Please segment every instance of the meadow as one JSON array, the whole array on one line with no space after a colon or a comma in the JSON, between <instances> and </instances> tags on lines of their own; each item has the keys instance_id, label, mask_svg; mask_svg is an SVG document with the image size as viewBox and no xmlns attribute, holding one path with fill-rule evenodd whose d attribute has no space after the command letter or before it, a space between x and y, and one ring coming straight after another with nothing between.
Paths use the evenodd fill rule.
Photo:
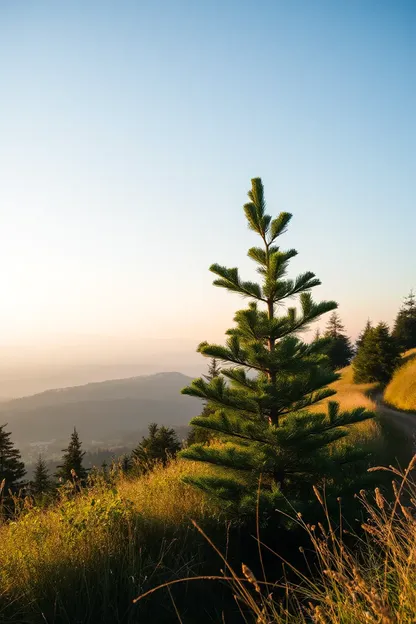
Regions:
<instances>
[{"instance_id":1,"label":"meadow","mask_svg":"<svg viewBox=\"0 0 416 624\"><path fill-rule=\"evenodd\" d=\"M174 461L167 467L156 467L153 472L138 479L128 479L119 475L111 486L99 478L91 487L74 497L69 487L59 501L44 509L34 506L27 499L18 513L17 519L0 527L0 614L4 622L135 622L139 608L133 606L132 599L158 582L195 574L204 562L205 542L191 524L190 518L219 533L225 533L219 510L198 491L182 482L182 477L195 469L191 462ZM172 604L168 595L158 600L158 621L170 621ZM140 605L141 617L149 617L146 603Z\"/></svg>"}]
</instances>

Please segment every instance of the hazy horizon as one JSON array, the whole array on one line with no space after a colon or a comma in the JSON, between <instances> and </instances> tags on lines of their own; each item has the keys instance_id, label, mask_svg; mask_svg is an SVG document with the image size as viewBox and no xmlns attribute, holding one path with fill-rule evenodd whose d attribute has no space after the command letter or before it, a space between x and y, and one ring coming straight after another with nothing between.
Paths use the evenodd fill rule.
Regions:
<instances>
[{"instance_id":1,"label":"hazy horizon","mask_svg":"<svg viewBox=\"0 0 416 624\"><path fill-rule=\"evenodd\" d=\"M290 268L290 276L312 269L323 284L313 292L316 299L335 299L349 335L355 339L368 318L391 324L404 297L416 284L414 182L416 167L416 78L416 5L413 1L356 0L346 3L230 0L212 3L108 1L59 3L43 0L33 3L3 2L0 7L0 67L3 89L0 155L1 292L0 319L0 397L9 398L56 387L152 372L177 371L192 375L205 372L206 361L194 351L202 340L222 341L242 300L213 287L208 268L212 262L241 267L242 276L255 276L246 252L256 242L241 212L252 177L262 176L269 212L275 216L282 210L293 212L293 222L280 244L299 251Z\"/></svg>"}]
</instances>

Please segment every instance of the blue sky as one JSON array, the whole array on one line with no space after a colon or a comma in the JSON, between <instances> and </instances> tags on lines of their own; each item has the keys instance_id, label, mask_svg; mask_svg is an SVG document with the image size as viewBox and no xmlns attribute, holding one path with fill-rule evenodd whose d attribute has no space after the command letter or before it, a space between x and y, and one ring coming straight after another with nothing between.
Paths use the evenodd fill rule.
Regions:
<instances>
[{"instance_id":1,"label":"blue sky","mask_svg":"<svg viewBox=\"0 0 416 624\"><path fill-rule=\"evenodd\" d=\"M108 338L112 343L134 344L159 338L190 347L204 339L220 340L241 300L213 287L208 267L213 262L239 267L250 277L253 269L245 251L256 242L245 223L241 208L252 176L262 176L271 215L287 209L295 216L281 246L298 248L299 255L292 263L293 273L312 269L323 283L314 296L338 300L345 326L354 337L368 318L391 322L404 295L416 286L415 211L416 143L416 5L413 1L351 0L347 1L157 1L3 1L0 6L0 70L2 90L0 125L1 313L0 344L65 344Z\"/></svg>"}]
</instances>

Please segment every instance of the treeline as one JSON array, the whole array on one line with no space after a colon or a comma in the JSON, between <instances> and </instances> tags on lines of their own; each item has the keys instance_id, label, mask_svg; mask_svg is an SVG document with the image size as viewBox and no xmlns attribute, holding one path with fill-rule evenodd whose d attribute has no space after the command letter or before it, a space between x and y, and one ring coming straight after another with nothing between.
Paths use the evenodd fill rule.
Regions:
<instances>
[{"instance_id":1,"label":"treeline","mask_svg":"<svg viewBox=\"0 0 416 624\"><path fill-rule=\"evenodd\" d=\"M149 433L141 441L132 452L116 456L109 451L89 454L98 458L104 455L105 459L99 463L95 463L92 468L86 468L84 459L86 455L76 428L72 432L68 446L63 451L62 461L53 473L45 460L40 454L34 468L32 479L25 481L26 470L19 451L11 441L11 432L6 431L6 425L0 426L0 506L4 516L10 516L17 500L30 495L37 504L45 504L54 500L61 487L70 488L75 492L87 486L98 477L111 481L118 477L120 473L138 476L152 469L156 463L166 464L169 458L174 457L183 445L174 429L152 423L149 427Z\"/></svg>"},{"instance_id":2,"label":"treeline","mask_svg":"<svg viewBox=\"0 0 416 624\"><path fill-rule=\"evenodd\" d=\"M345 329L337 312L332 312L323 336L318 329L313 340L326 340L324 351L328 356L332 369L338 370L352 363L355 383L369 383L374 382L387 383L401 361L401 354L405 351L416 347L416 299L412 290L404 301L397 314L392 332L386 323L380 321L375 327L369 319L354 345L352 341L347 335Z\"/></svg>"}]
</instances>

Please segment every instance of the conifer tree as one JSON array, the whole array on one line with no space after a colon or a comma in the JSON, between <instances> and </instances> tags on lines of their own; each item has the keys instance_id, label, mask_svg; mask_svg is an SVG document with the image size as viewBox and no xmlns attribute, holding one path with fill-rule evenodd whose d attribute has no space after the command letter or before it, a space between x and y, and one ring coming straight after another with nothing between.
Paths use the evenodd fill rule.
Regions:
<instances>
[{"instance_id":1,"label":"conifer tree","mask_svg":"<svg viewBox=\"0 0 416 624\"><path fill-rule=\"evenodd\" d=\"M326 327L325 336L328 340L326 351L325 351L329 358L332 367L336 370L343 368L349 364L353 356L354 352L350 339L345 333L345 329L338 314L334 311L330 317Z\"/></svg>"},{"instance_id":2,"label":"conifer tree","mask_svg":"<svg viewBox=\"0 0 416 624\"><path fill-rule=\"evenodd\" d=\"M342 471L345 464L359 456L342 445L334 447L333 442L347 435L349 425L373 416L363 408L341 413L337 403L332 402L319 413L309 413L308 407L335 393L326 386L339 377L329 366L324 350L327 340L317 340L308 345L298 337L316 319L337 307L334 301L315 303L309 291L321 282L309 271L292 280L286 277L289 260L298 253L293 249L282 251L276 241L286 230L292 215L284 212L274 219L266 214L262 181L256 177L248 194L250 201L243 207L250 229L260 237L262 246L249 248L248 255L258 266L257 270L261 277L261 284L242 280L237 269L213 264L210 269L217 277L213 284L250 299L248 307L237 311L234 318L235 326L227 331L228 338L225 346L202 342L198 349L200 353L225 363L219 376L210 381L196 379L182 393L203 399L216 408L212 415L195 417L190 423L221 434L222 443L215 445L194 444L181 452L182 457L228 468L228 476L195 476L186 480L218 498L240 513L251 512L256 507L259 478L262 474L260 505L284 507L286 499L295 503L310 497L311 485L325 478L332 482L334 476ZM300 300L300 310L291 305L283 309L284 302L292 301L295 296Z\"/></svg>"},{"instance_id":3,"label":"conifer tree","mask_svg":"<svg viewBox=\"0 0 416 624\"><path fill-rule=\"evenodd\" d=\"M188 446L195 443L207 443L213 440L216 436L212 432L207 429L197 425L193 426L191 424L191 430L186 441ZM216 358L212 358L208 368L208 375L204 375L203 378L209 382L220 375L221 370L219 366ZM201 415L203 417L209 416L215 412L215 407L211 406L208 401L204 406Z\"/></svg>"},{"instance_id":4,"label":"conifer tree","mask_svg":"<svg viewBox=\"0 0 416 624\"><path fill-rule=\"evenodd\" d=\"M42 495L48 493L51 489L52 484L46 464L41 455L39 455L35 468L33 480L32 480L30 489L34 496Z\"/></svg>"},{"instance_id":5,"label":"conifer tree","mask_svg":"<svg viewBox=\"0 0 416 624\"><path fill-rule=\"evenodd\" d=\"M63 461L61 465L58 465L58 469L56 474L57 478L65 482L74 480L75 479L80 482L84 482L87 476L87 472L82 463L83 458L86 452L82 450L82 445L76 428L74 426L74 430L71 436L69 444L66 449L62 449L63 454Z\"/></svg>"},{"instance_id":6,"label":"conifer tree","mask_svg":"<svg viewBox=\"0 0 416 624\"><path fill-rule=\"evenodd\" d=\"M365 335L361 344L353 361L353 378L355 383L367 383L374 382L387 383L400 362L400 355L397 343L390 333L388 326L384 323L379 323L375 328L371 328Z\"/></svg>"},{"instance_id":7,"label":"conifer tree","mask_svg":"<svg viewBox=\"0 0 416 624\"><path fill-rule=\"evenodd\" d=\"M372 324L370 320L371 319L368 319L364 328L360 333L357 339L356 344L356 353L357 353L363 342L365 337L369 333L372 328Z\"/></svg>"},{"instance_id":8,"label":"conifer tree","mask_svg":"<svg viewBox=\"0 0 416 624\"><path fill-rule=\"evenodd\" d=\"M0 426L0 484L3 497L10 491L14 492L22 485L21 481L26 473L25 466L21 459L21 455L18 449L14 448L14 443L10 440L11 432L5 432L6 423L5 425Z\"/></svg>"},{"instance_id":9,"label":"conifer tree","mask_svg":"<svg viewBox=\"0 0 416 624\"><path fill-rule=\"evenodd\" d=\"M170 458L175 457L181 447L181 445L174 429L163 426L159 427L156 423L149 424L149 435L143 438L136 448L132 451L132 458L136 463L141 471L145 471L149 470L156 464L160 462L165 466Z\"/></svg>"},{"instance_id":10,"label":"conifer tree","mask_svg":"<svg viewBox=\"0 0 416 624\"><path fill-rule=\"evenodd\" d=\"M127 453L121 456L116 464L119 468L123 474L125 474L129 473L132 467L132 455Z\"/></svg>"},{"instance_id":11,"label":"conifer tree","mask_svg":"<svg viewBox=\"0 0 416 624\"><path fill-rule=\"evenodd\" d=\"M405 299L403 304L396 318L393 331L393 336L396 340L401 350L405 351L416 347L416 299L412 290L409 295Z\"/></svg>"}]
</instances>

